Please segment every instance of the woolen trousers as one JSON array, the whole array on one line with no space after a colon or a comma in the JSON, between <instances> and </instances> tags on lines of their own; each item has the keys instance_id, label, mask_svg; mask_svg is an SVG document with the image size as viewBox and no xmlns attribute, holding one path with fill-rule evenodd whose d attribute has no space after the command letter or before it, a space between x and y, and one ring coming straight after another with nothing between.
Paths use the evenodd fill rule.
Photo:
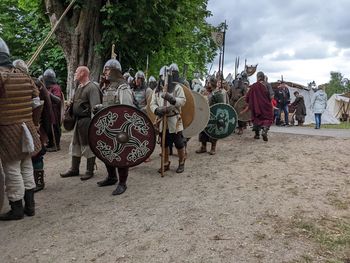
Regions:
<instances>
[{"instance_id":1,"label":"woolen trousers","mask_svg":"<svg viewBox=\"0 0 350 263\"><path fill-rule=\"evenodd\" d=\"M33 169L31 157L29 154L24 159L20 160L5 162L2 163L5 176L5 184L8 200L14 202L23 199L25 190L29 190L35 188L35 183L33 173Z\"/></svg>"}]
</instances>

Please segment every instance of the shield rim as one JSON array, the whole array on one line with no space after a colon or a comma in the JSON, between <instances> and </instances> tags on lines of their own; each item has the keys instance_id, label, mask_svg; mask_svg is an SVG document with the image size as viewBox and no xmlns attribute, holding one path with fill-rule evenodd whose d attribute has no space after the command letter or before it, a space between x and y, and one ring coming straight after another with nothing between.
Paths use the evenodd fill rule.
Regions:
<instances>
[{"instance_id":1,"label":"shield rim","mask_svg":"<svg viewBox=\"0 0 350 263\"><path fill-rule=\"evenodd\" d=\"M4 176L5 178L4 172L2 166L1 159L0 162L0 213L2 210L5 197L4 178L5 180Z\"/></svg>"},{"instance_id":2,"label":"shield rim","mask_svg":"<svg viewBox=\"0 0 350 263\"><path fill-rule=\"evenodd\" d=\"M208 123L210 118L210 108L208 103L205 97L206 96L204 96L198 92L194 91L192 91L192 95L195 103L194 102L195 108L194 117L192 123L182 131L183 135L187 138L190 138L197 135L202 131L204 130ZM191 136L186 136L185 134L187 129L191 127L191 125L193 125L198 116L196 116L197 112L197 103L196 96L199 96L203 98L206 103L205 105L206 105L208 110L207 121L205 127L204 127L197 133ZM200 116L200 118L203 118L203 116Z\"/></svg>"},{"instance_id":3,"label":"shield rim","mask_svg":"<svg viewBox=\"0 0 350 263\"><path fill-rule=\"evenodd\" d=\"M156 142L156 135L154 127L152 124L152 122L148 116L143 112L132 106L124 104L120 104L118 105L114 105L108 106L102 109L97 113L95 114L93 118L100 112L103 111L108 110L109 108L121 106L123 107L130 108L130 109L138 111L142 115L147 118L150 124L151 124L150 127L151 128L154 139L154 143L152 148L148 156L146 157L144 157L145 160L150 157L153 153L155 149L157 143ZM107 163L102 160L98 157L97 150L90 145L90 139L89 142L89 146L91 150L97 158L106 164L117 168L124 168L133 167L141 164L145 162L143 161L139 163L135 162L135 164L133 165L120 165L116 166L111 164L112 163ZM88 131L88 138L90 138L91 129L90 128L92 124L92 118L91 120Z\"/></svg>"},{"instance_id":4,"label":"shield rim","mask_svg":"<svg viewBox=\"0 0 350 263\"><path fill-rule=\"evenodd\" d=\"M237 118L232 132L226 136L222 138L216 138L212 136L209 135L206 131L207 126L204 130L205 134L206 134L211 138L217 140L223 139L228 137L232 134L233 134L237 127L238 121L238 116L236 111L230 104L224 103L217 103L215 104L211 106L210 105L210 109L215 106L220 105L222 104L232 108L235 113Z\"/></svg>"}]
</instances>

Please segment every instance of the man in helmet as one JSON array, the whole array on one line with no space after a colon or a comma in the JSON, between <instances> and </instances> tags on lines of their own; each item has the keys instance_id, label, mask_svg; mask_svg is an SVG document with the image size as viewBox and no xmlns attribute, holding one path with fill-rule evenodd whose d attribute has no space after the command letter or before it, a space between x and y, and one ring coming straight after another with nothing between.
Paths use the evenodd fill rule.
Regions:
<instances>
[{"instance_id":1,"label":"man in helmet","mask_svg":"<svg viewBox=\"0 0 350 263\"><path fill-rule=\"evenodd\" d=\"M51 131L49 134L49 138L47 148L47 152L52 152L60 150L61 127L61 116L62 108L64 105L64 99L63 94L60 87L57 82L56 78L56 74L53 69L48 69L44 71L43 77L44 83L50 94L50 98L51 98L54 116L54 120Z\"/></svg>"},{"instance_id":2,"label":"man in helmet","mask_svg":"<svg viewBox=\"0 0 350 263\"><path fill-rule=\"evenodd\" d=\"M183 128L182 120L180 115L181 107L185 105L186 99L184 91L181 85L177 83L178 79L178 68L176 64L172 64L167 70L166 66L161 68L160 73L161 77L157 87L153 92L150 107L151 111L155 113L160 120L163 119L163 115L167 115L167 127L166 131L162 130L163 125L161 121L159 132L166 132L165 148L164 156L165 160L165 171L170 170L169 151L169 144L173 141L177 149L179 158L179 164L176 172L181 174L184 170L185 160L185 141L182 134ZM166 76L168 79L168 87L164 87ZM160 168L159 172L161 172Z\"/></svg>"},{"instance_id":3,"label":"man in helmet","mask_svg":"<svg viewBox=\"0 0 350 263\"><path fill-rule=\"evenodd\" d=\"M129 85L122 75L122 69L120 64L118 60L114 59L110 59L105 63L103 75L104 75L103 81L104 81L102 92L103 92L103 103L102 107L104 107L121 104L133 106L135 107L134 102L132 91ZM119 182L117 175L115 167L105 164L107 169L107 176L104 180L97 182L98 186L102 187L115 184L118 182L116 189L112 193L112 195L119 195L125 192L127 188L126 184L128 176L129 168L127 167L123 168L119 167L117 168L119 177Z\"/></svg>"},{"instance_id":4,"label":"man in helmet","mask_svg":"<svg viewBox=\"0 0 350 263\"><path fill-rule=\"evenodd\" d=\"M144 72L140 71L138 71L135 75L134 84L132 87L133 94L135 101L136 107L142 111L146 113L147 102L148 98L152 95L152 89L148 88L146 83L145 78Z\"/></svg>"},{"instance_id":5,"label":"man in helmet","mask_svg":"<svg viewBox=\"0 0 350 263\"><path fill-rule=\"evenodd\" d=\"M81 66L76 69L74 76L74 80L78 81L79 85L76 90L73 99L73 115L76 119L76 123L74 129L72 141L70 145L70 153L72 157L72 162L71 167L67 172L60 175L63 178L75 176L79 176L79 168L82 155L87 158L86 173L79 178L82 180L88 180L94 175L95 156L89 147L88 138L88 131L92 115L93 108L97 105L101 103L100 98L100 92L98 86L90 80L90 70L85 66Z\"/></svg>"},{"instance_id":6,"label":"man in helmet","mask_svg":"<svg viewBox=\"0 0 350 263\"><path fill-rule=\"evenodd\" d=\"M32 106L33 98L37 99L39 92L35 85L29 76L21 71L14 68L11 62L8 47L2 38L0 38L0 138L0 156L5 176L6 192L11 208L11 210L5 214L0 215L0 220L18 220L23 218L25 214L32 217L35 213L34 190L35 186L31 156L39 152L41 148L40 140L32 119ZM25 205L23 208L22 199L24 199Z\"/></svg>"},{"instance_id":7,"label":"man in helmet","mask_svg":"<svg viewBox=\"0 0 350 263\"><path fill-rule=\"evenodd\" d=\"M249 83L249 81L247 85L247 80L243 79L241 74L240 73L234 81L233 84L229 89L227 93L228 95L229 100L229 104L233 107L234 107L236 103L241 97L245 96L248 91ZM243 134L243 129L246 127L247 123L242 121L238 120L238 133L239 135Z\"/></svg>"},{"instance_id":8,"label":"man in helmet","mask_svg":"<svg viewBox=\"0 0 350 263\"><path fill-rule=\"evenodd\" d=\"M255 131L255 139L260 139L260 132L262 129L262 136L264 141L268 141L267 135L269 128L273 122L273 110L271 100L273 96L270 92L268 87L265 81L265 76L263 72L257 72L257 82L252 85L251 86L246 96L246 101L250 110L253 124L253 131Z\"/></svg>"},{"instance_id":9,"label":"man in helmet","mask_svg":"<svg viewBox=\"0 0 350 263\"><path fill-rule=\"evenodd\" d=\"M218 103L226 103L226 93L222 92L222 90L217 87L218 83L220 83L214 76L210 76L208 80L206 81L206 85L205 87L207 91L206 95L207 94L209 106L211 106ZM207 151L207 143L210 142L211 144L211 149L209 152L210 155L215 155L216 153L217 139L214 139L210 137L203 131L199 134L199 141L201 142L201 146L200 149L196 150L196 153L200 154L202 153L206 153Z\"/></svg>"},{"instance_id":10,"label":"man in helmet","mask_svg":"<svg viewBox=\"0 0 350 263\"><path fill-rule=\"evenodd\" d=\"M200 80L200 75L199 73L195 73L194 76L195 77L192 81L192 86L191 84L192 90L197 92L202 93L204 88L201 81Z\"/></svg>"},{"instance_id":11,"label":"man in helmet","mask_svg":"<svg viewBox=\"0 0 350 263\"><path fill-rule=\"evenodd\" d=\"M154 76L150 76L148 80L148 87L152 89L150 90L154 90L155 89L157 85L157 81L155 77Z\"/></svg>"}]
</instances>

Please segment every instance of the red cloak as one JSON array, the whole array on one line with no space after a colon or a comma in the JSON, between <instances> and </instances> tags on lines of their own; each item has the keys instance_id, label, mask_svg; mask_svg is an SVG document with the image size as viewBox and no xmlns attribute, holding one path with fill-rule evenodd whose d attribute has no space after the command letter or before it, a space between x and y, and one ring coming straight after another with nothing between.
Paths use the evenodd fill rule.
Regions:
<instances>
[{"instance_id":1,"label":"red cloak","mask_svg":"<svg viewBox=\"0 0 350 263\"><path fill-rule=\"evenodd\" d=\"M270 127L273 122L273 108L271 102L271 100L267 86L263 82L259 81L251 85L249 90L246 96L246 102L248 103L250 111L251 111L252 121L255 126L263 126Z\"/></svg>"}]
</instances>

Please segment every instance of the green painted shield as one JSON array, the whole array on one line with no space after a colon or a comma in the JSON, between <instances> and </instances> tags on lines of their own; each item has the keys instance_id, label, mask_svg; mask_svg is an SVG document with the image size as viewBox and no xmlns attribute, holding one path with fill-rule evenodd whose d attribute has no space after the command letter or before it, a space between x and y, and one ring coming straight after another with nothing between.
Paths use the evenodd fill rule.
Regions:
<instances>
[{"instance_id":1,"label":"green painted shield","mask_svg":"<svg viewBox=\"0 0 350 263\"><path fill-rule=\"evenodd\" d=\"M214 139L222 139L228 136L233 133L236 127L238 118L237 119L237 114L233 107L227 104L221 103L211 105L210 110L210 118L207 126L205 129L205 133L210 137Z\"/></svg>"}]
</instances>

